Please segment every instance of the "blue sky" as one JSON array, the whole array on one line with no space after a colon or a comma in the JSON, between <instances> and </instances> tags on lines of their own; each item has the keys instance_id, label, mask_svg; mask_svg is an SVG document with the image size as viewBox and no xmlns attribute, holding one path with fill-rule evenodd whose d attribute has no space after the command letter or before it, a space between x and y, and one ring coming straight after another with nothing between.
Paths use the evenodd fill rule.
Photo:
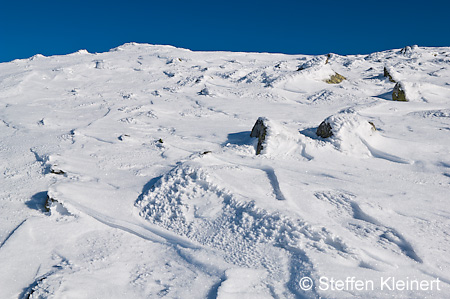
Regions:
<instances>
[{"instance_id":1,"label":"blue sky","mask_svg":"<svg viewBox=\"0 0 450 299\"><path fill-rule=\"evenodd\" d=\"M450 46L450 1L442 0L412 1L343 1L296 1L280 0L268 1L222 0L198 1L192 0L140 1L134 0L112 1L58 1L50 0L32 1L10 0L3 1L0 10L0 63L18 58L26 58L38 53L48 55L72 53L80 49L86 49L90 52L103 52L127 42L136 42L156 44L166 44L196 50L211 50L271 52L294 54L322 54L326 53L351 54L362 54L416 44L420 46Z\"/></svg>"}]
</instances>

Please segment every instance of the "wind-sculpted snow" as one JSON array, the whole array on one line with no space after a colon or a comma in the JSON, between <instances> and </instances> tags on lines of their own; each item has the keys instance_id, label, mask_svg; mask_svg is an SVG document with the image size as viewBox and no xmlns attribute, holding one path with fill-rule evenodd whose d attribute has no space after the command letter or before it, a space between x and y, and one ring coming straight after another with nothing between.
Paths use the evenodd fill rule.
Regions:
<instances>
[{"instance_id":1,"label":"wind-sculpted snow","mask_svg":"<svg viewBox=\"0 0 450 299\"><path fill-rule=\"evenodd\" d=\"M450 158L450 49L413 46L365 55L296 55L218 52L196 52L173 47L130 43L103 53L88 53L85 49L69 55L46 57L41 55L0 65L0 298L415 298L448 298L450 294L449 220ZM434 287L426 289L402 288L401 283L415 280ZM257 119L264 122L265 130L255 138L250 136ZM393 101L396 83L403 88L407 101ZM323 280L344 282L343 288L324 288ZM379 280L391 278L401 284L382 288ZM375 282L361 289L347 282Z\"/></svg>"},{"instance_id":2,"label":"wind-sculpted snow","mask_svg":"<svg viewBox=\"0 0 450 299\"><path fill-rule=\"evenodd\" d=\"M207 172L217 170L218 166L200 168L200 165L188 163L178 166L161 179L141 198L136 203L141 215L151 222L189 238L201 244L216 250L223 256L224 260L236 266L247 268L266 269L267 276L264 282L278 295L282 295L280 285L289 280L289 276L311 275L312 266L309 262L303 248L313 248L318 251L332 252L344 256L352 256L351 252L341 240L323 227L313 227L300 219L291 219L278 212L272 212L259 208L251 198L240 201L239 196L219 185ZM301 294L302 290L296 285L291 285L290 290L295 294ZM297 269L294 273L284 264L295 264Z\"/></svg>"},{"instance_id":3,"label":"wind-sculpted snow","mask_svg":"<svg viewBox=\"0 0 450 299\"><path fill-rule=\"evenodd\" d=\"M351 199L351 196L344 194L324 192L326 193L318 193L314 195L319 199L323 200L335 206L338 210L345 211L346 217L350 216L353 218L347 219L347 225L349 230L360 236L372 238L378 238L377 243L384 247L389 246L397 247L401 252L417 262L422 263L422 259L418 257L414 250L408 242L394 229L386 227L370 216L364 213L356 202ZM365 222L363 226L359 225L360 221ZM345 215L340 215L341 217Z\"/></svg>"},{"instance_id":4,"label":"wind-sculpted snow","mask_svg":"<svg viewBox=\"0 0 450 299\"><path fill-rule=\"evenodd\" d=\"M221 244L221 242L235 241L240 238L242 243L272 243L278 246L288 245L292 247L298 246L302 238L309 238L311 242L330 241L335 246L342 248L347 247L336 239L323 228L314 229L299 219L295 220L276 212L272 213L257 207L253 200L238 201L232 192L221 187L212 181L209 175L203 170L187 165L181 165L165 176L145 195L136 204L142 210L140 214L153 223L157 224L206 244L222 249L228 248L227 244ZM251 263L260 259L247 261ZM235 254L239 255L239 251Z\"/></svg>"},{"instance_id":5,"label":"wind-sculpted snow","mask_svg":"<svg viewBox=\"0 0 450 299\"><path fill-rule=\"evenodd\" d=\"M428 118L441 119L450 118L450 109L444 109L440 110L431 110L415 112L411 113L411 115L419 117Z\"/></svg>"},{"instance_id":6,"label":"wind-sculpted snow","mask_svg":"<svg viewBox=\"0 0 450 299\"><path fill-rule=\"evenodd\" d=\"M368 140L375 138L377 133L375 127L361 117L352 109L346 109L334 115L330 116L323 121L330 127L331 135L330 140L337 149L344 152L349 152L352 154L364 154L368 152L368 149L366 145Z\"/></svg>"}]
</instances>

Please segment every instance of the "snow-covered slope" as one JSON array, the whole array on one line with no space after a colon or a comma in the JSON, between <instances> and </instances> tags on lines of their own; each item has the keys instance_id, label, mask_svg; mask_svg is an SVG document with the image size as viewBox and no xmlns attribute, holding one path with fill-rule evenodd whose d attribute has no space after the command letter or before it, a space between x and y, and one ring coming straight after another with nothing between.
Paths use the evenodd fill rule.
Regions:
<instances>
[{"instance_id":1,"label":"snow-covered slope","mask_svg":"<svg viewBox=\"0 0 450 299\"><path fill-rule=\"evenodd\" d=\"M0 64L0 199L0 298L317 298L424 298L448 298L450 294L450 48L422 48L417 46L366 55L342 56L333 54L320 56L215 52L197 52L166 46L127 44L105 53L91 54L85 51L63 56L39 56ZM258 118L263 117L267 129L261 154L256 155L257 138L250 138L250 131ZM409 102L391 101L395 81L400 83ZM322 122L332 130L329 138L317 137L316 130ZM335 85L324 82L335 79L347 79Z\"/></svg>"}]
</instances>

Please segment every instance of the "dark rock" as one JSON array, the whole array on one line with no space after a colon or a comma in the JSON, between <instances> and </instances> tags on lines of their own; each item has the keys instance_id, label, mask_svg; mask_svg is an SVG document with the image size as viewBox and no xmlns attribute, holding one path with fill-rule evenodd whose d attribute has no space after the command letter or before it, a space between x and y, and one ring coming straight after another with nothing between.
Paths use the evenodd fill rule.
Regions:
<instances>
[{"instance_id":1,"label":"dark rock","mask_svg":"<svg viewBox=\"0 0 450 299\"><path fill-rule=\"evenodd\" d=\"M332 128L330 124L328 122L324 121L319 125L318 129L317 127L316 135L323 138L328 138L332 136L333 136Z\"/></svg>"},{"instance_id":2,"label":"dark rock","mask_svg":"<svg viewBox=\"0 0 450 299\"><path fill-rule=\"evenodd\" d=\"M120 136L117 138L121 141L123 141L127 138L131 136L127 134L126 134L124 134Z\"/></svg>"},{"instance_id":3,"label":"dark rock","mask_svg":"<svg viewBox=\"0 0 450 299\"><path fill-rule=\"evenodd\" d=\"M170 78L174 77L176 75L172 72L163 71L164 74Z\"/></svg>"},{"instance_id":4,"label":"dark rock","mask_svg":"<svg viewBox=\"0 0 450 299\"><path fill-rule=\"evenodd\" d=\"M331 53L330 53L328 54L327 55L327 56L325 64L328 64L331 57Z\"/></svg>"},{"instance_id":5,"label":"dark rock","mask_svg":"<svg viewBox=\"0 0 450 299\"><path fill-rule=\"evenodd\" d=\"M384 67L384 77L387 77L388 78L390 82L396 83L396 82L391 75L386 67Z\"/></svg>"},{"instance_id":6,"label":"dark rock","mask_svg":"<svg viewBox=\"0 0 450 299\"><path fill-rule=\"evenodd\" d=\"M400 82L397 82L393 90L392 97L393 100L395 101L399 101L408 102L408 99L407 99L404 87Z\"/></svg>"},{"instance_id":7,"label":"dark rock","mask_svg":"<svg viewBox=\"0 0 450 299\"><path fill-rule=\"evenodd\" d=\"M50 214L52 213L52 210L61 215L64 215L68 216L68 215L72 216L72 215L63 205L63 204L56 199L52 198L51 196L47 194L47 198L45 204L45 211Z\"/></svg>"},{"instance_id":8,"label":"dark rock","mask_svg":"<svg viewBox=\"0 0 450 299\"><path fill-rule=\"evenodd\" d=\"M259 155L263 149L264 148L263 143L264 143L267 132L267 127L264 123L265 118L259 117L252 129L250 136L251 137L253 137L258 138L258 142L256 151L256 155Z\"/></svg>"},{"instance_id":9,"label":"dark rock","mask_svg":"<svg viewBox=\"0 0 450 299\"><path fill-rule=\"evenodd\" d=\"M209 88L204 87L206 88L203 88L199 93L198 91L198 95L201 95L206 96L210 95L210 93L208 89Z\"/></svg>"},{"instance_id":10,"label":"dark rock","mask_svg":"<svg viewBox=\"0 0 450 299\"><path fill-rule=\"evenodd\" d=\"M50 207L51 209L52 204L57 202L56 200L52 198L48 195L47 194L47 198L45 204L45 210L46 212L50 212Z\"/></svg>"},{"instance_id":11,"label":"dark rock","mask_svg":"<svg viewBox=\"0 0 450 299\"><path fill-rule=\"evenodd\" d=\"M404 55L410 55L414 53L418 48L417 44L412 46L406 46L400 50L400 53Z\"/></svg>"},{"instance_id":12,"label":"dark rock","mask_svg":"<svg viewBox=\"0 0 450 299\"><path fill-rule=\"evenodd\" d=\"M66 175L66 172L62 171L64 170L51 168L50 171L50 173L58 175Z\"/></svg>"},{"instance_id":13,"label":"dark rock","mask_svg":"<svg viewBox=\"0 0 450 299\"><path fill-rule=\"evenodd\" d=\"M97 60L93 61L95 62L95 68L98 69L103 69L104 67L104 61L102 60Z\"/></svg>"}]
</instances>

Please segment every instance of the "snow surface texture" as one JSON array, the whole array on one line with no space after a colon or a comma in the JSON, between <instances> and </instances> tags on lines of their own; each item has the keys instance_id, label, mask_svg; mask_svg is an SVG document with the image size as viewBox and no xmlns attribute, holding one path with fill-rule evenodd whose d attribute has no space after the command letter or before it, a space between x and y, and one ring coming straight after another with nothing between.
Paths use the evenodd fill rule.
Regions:
<instances>
[{"instance_id":1,"label":"snow surface texture","mask_svg":"<svg viewBox=\"0 0 450 299\"><path fill-rule=\"evenodd\" d=\"M324 55L318 56L245 53L197 52L165 46L126 44L107 53L91 54L83 50L66 56L36 57L0 64L0 187L0 298L317 298L448 298L450 294L450 48L409 48L355 56ZM401 280L438 281L440 285L424 290L381 287L380 278ZM372 288L323 289L320 278L346 281L348 277L374 282ZM256 156L256 138L250 138L250 131L258 117L263 117L267 127L263 151ZM391 96L395 83L383 76L385 66L395 81L402 83L410 102L393 102ZM334 133L329 139L316 136L316 129L325 119ZM337 85L324 82L337 72L347 79ZM303 277L311 278L315 286L310 290L301 289Z\"/></svg>"}]
</instances>

